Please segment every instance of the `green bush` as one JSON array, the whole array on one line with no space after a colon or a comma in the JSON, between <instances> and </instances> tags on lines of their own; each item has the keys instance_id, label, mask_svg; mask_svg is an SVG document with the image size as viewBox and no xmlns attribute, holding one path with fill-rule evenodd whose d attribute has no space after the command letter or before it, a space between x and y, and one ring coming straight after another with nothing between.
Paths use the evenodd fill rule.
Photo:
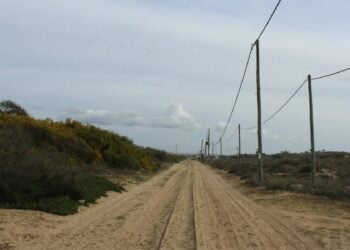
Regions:
<instances>
[{"instance_id":1,"label":"green bush","mask_svg":"<svg viewBox=\"0 0 350 250\"><path fill-rule=\"evenodd\" d=\"M11 115L24 116L28 116L28 114L25 109L24 110L21 106L14 102L10 100L0 101L0 113L3 113Z\"/></svg>"},{"instance_id":2,"label":"green bush","mask_svg":"<svg viewBox=\"0 0 350 250\"><path fill-rule=\"evenodd\" d=\"M94 175L83 175L78 177L75 184L81 199L86 201L84 202L88 203L92 203L95 202L98 198L106 194L107 191L112 191L119 192L124 191L123 187L112 182L103 177Z\"/></svg>"},{"instance_id":3,"label":"green bush","mask_svg":"<svg viewBox=\"0 0 350 250\"><path fill-rule=\"evenodd\" d=\"M163 161L175 161L180 158L159 150L149 148L145 149L134 144L129 138L69 119L61 122L55 122L49 119L38 120L28 116L24 109L12 103L5 102L0 104L0 206L5 207L27 209L35 209L63 215L74 213L77 209L79 200L84 200L86 204L94 202L108 191L123 191L122 187L97 174L105 172L103 168L107 167L117 169L143 169L150 172L158 168Z\"/></svg>"},{"instance_id":4,"label":"green bush","mask_svg":"<svg viewBox=\"0 0 350 250\"><path fill-rule=\"evenodd\" d=\"M15 208L22 209L38 210L50 213L64 216L65 215L70 215L76 213L80 204L76 201L75 201L68 197L59 197L55 198L43 199L36 202L30 202L26 203L17 205L19 206L14 206Z\"/></svg>"},{"instance_id":5,"label":"green bush","mask_svg":"<svg viewBox=\"0 0 350 250\"><path fill-rule=\"evenodd\" d=\"M8 208L27 209L32 209L39 210L61 215L65 215L75 213L79 204L79 200L84 200L86 205L87 204L94 202L100 197L106 194L107 191L113 191L120 192L124 190L120 185L113 183L102 176L92 175L91 174L71 173L64 172L48 177L49 174L43 170L42 175L38 176L32 172L27 173L27 180L32 179L31 183L29 185L26 180L23 180L23 175L18 176L14 173L10 174L15 181L1 178L0 183L0 206Z\"/></svg>"},{"instance_id":6,"label":"green bush","mask_svg":"<svg viewBox=\"0 0 350 250\"><path fill-rule=\"evenodd\" d=\"M342 152L317 152L317 171L318 173L315 184L312 183L311 174L311 155L308 153L295 154L295 153L284 152L277 154L264 156L264 180L261 184L257 179L258 168L256 155L244 155L240 166L237 157L221 157L217 159L210 160L209 164L216 168L223 169L244 179L247 184L253 186L262 186L268 189L275 190L286 190L296 192L300 192L327 197L333 199L350 199L350 171L349 167L350 163L350 154Z\"/></svg>"}]
</instances>

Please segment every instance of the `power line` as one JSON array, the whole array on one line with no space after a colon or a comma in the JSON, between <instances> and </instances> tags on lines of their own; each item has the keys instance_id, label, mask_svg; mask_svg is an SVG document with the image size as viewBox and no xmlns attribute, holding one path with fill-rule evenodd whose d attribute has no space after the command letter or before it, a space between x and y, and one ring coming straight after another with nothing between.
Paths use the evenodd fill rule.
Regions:
<instances>
[{"instance_id":1,"label":"power line","mask_svg":"<svg viewBox=\"0 0 350 250\"><path fill-rule=\"evenodd\" d=\"M222 139L225 133L232 118L235 108L237 104L238 98L239 97L243 82L244 82L245 77L246 73L249 63L251 57L252 51L255 45L255 43L251 46L250 50L242 78L239 87L234 103L233 107L230 113L229 117L222 134L221 135L219 139L216 143L217 144L219 143L220 139ZM282 0L279 0L276 5L271 14L260 33L259 34L257 40L259 40L265 31L273 17L277 10Z\"/></svg>"},{"instance_id":2,"label":"power line","mask_svg":"<svg viewBox=\"0 0 350 250\"><path fill-rule=\"evenodd\" d=\"M224 141L225 142L229 141L234 137L238 130L238 128L237 126L233 134Z\"/></svg>"},{"instance_id":3,"label":"power line","mask_svg":"<svg viewBox=\"0 0 350 250\"><path fill-rule=\"evenodd\" d=\"M311 79L312 80L317 80L325 78L338 74L342 73L346 71L350 70L350 66L349 68L347 68L337 71L336 72L321 76L316 77Z\"/></svg>"},{"instance_id":4,"label":"power line","mask_svg":"<svg viewBox=\"0 0 350 250\"><path fill-rule=\"evenodd\" d=\"M308 80L304 80L303 82L293 93L276 111L261 123L264 124L265 124L274 118L279 112L283 110L284 107L292 100L305 84L307 81ZM248 128L241 128L244 130L250 130L255 129L258 127L256 126Z\"/></svg>"},{"instance_id":5,"label":"power line","mask_svg":"<svg viewBox=\"0 0 350 250\"><path fill-rule=\"evenodd\" d=\"M266 29L273 17L280 4L282 0L279 0L276 5L268 20L264 26L257 39L258 40L260 39Z\"/></svg>"},{"instance_id":6,"label":"power line","mask_svg":"<svg viewBox=\"0 0 350 250\"><path fill-rule=\"evenodd\" d=\"M219 143L220 139L222 139L224 135L225 134L229 124L232 118L232 116L234 112L241 90L243 83L245 79L246 74L250 60L253 49L253 46L251 46L248 57L246 63L243 73L242 79L241 79L237 94L235 99L234 104L230 113L228 120L222 133L217 143L215 144Z\"/></svg>"},{"instance_id":7,"label":"power line","mask_svg":"<svg viewBox=\"0 0 350 250\"><path fill-rule=\"evenodd\" d=\"M262 122L262 124L264 124L268 122L276 116L288 103L292 100L305 84L307 81L308 80L304 80L304 81L296 90L287 100L279 109L275 111L272 115Z\"/></svg>"},{"instance_id":8,"label":"power line","mask_svg":"<svg viewBox=\"0 0 350 250\"><path fill-rule=\"evenodd\" d=\"M265 124L271 120L287 105L301 89L305 84L307 81L307 79L306 79L287 100L282 106L278 109L270 116L261 123L264 124ZM310 80L317 80L333 76L350 70L350 67L349 67L332 73L316 77L315 77ZM255 129L258 127L256 126L248 128L241 128L244 130L250 130Z\"/></svg>"},{"instance_id":9,"label":"power line","mask_svg":"<svg viewBox=\"0 0 350 250\"><path fill-rule=\"evenodd\" d=\"M250 130L257 129L257 126L253 126L255 127L246 127L248 128L243 127L240 129L245 130Z\"/></svg>"}]
</instances>

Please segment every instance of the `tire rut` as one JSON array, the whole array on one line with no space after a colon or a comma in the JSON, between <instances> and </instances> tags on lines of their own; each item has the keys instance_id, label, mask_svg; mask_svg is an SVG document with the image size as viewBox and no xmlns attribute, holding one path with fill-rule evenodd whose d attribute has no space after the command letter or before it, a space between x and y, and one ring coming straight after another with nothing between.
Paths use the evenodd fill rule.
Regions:
<instances>
[{"instance_id":1,"label":"tire rut","mask_svg":"<svg viewBox=\"0 0 350 250\"><path fill-rule=\"evenodd\" d=\"M218 239L221 244L214 247L224 249L236 248L245 249L278 249L282 248L299 249L309 249L308 245L294 232L286 227L283 223L279 222L276 218L263 211L264 210L253 203L234 190L219 176L212 170L209 167L197 164L198 172L203 183L203 187L200 188L207 193L204 197L203 205L211 208L217 215L218 220L220 220L220 216L228 219L225 227L221 226L216 230L220 232ZM227 246L227 242L231 242L232 246ZM199 215L206 212L199 211ZM227 240L223 240L222 237L227 237ZM232 230L231 237L228 233ZM204 228L208 231L208 225ZM236 231L239 227L239 232ZM204 238L203 241L208 240Z\"/></svg>"},{"instance_id":2,"label":"tire rut","mask_svg":"<svg viewBox=\"0 0 350 250\"><path fill-rule=\"evenodd\" d=\"M186 170L187 168L187 173L186 177L181 186L182 187L177 198L172 211L169 215L169 219L167 224L164 229L163 236L160 241L158 249L196 249L196 236L194 215L195 213L194 209L193 194L193 168L191 163L185 165Z\"/></svg>"}]
</instances>

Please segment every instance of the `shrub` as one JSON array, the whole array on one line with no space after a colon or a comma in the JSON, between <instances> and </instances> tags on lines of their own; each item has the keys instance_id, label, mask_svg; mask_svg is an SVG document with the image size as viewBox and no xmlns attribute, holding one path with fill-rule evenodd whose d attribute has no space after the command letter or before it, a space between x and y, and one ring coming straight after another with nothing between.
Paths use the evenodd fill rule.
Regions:
<instances>
[{"instance_id":1,"label":"shrub","mask_svg":"<svg viewBox=\"0 0 350 250\"><path fill-rule=\"evenodd\" d=\"M156 170L157 166L149 157L143 157L141 160L141 164L143 168L147 170L152 171Z\"/></svg>"},{"instance_id":2,"label":"shrub","mask_svg":"<svg viewBox=\"0 0 350 250\"><path fill-rule=\"evenodd\" d=\"M36 202L30 202L22 204L17 207L15 208L24 209L37 210L64 216L65 215L70 215L76 213L78 209L79 205L79 203L75 201L68 197L57 197L59 198L55 198L43 199Z\"/></svg>"},{"instance_id":3,"label":"shrub","mask_svg":"<svg viewBox=\"0 0 350 250\"><path fill-rule=\"evenodd\" d=\"M21 106L14 102L10 100L7 100L0 102L0 113L10 114L11 115L28 116L28 114L25 109L24 110Z\"/></svg>"},{"instance_id":4,"label":"shrub","mask_svg":"<svg viewBox=\"0 0 350 250\"><path fill-rule=\"evenodd\" d=\"M108 162L110 167L120 169L138 169L140 168L140 164L138 160L133 155L127 154L118 155L110 151L108 151L103 153L107 162Z\"/></svg>"},{"instance_id":5,"label":"shrub","mask_svg":"<svg viewBox=\"0 0 350 250\"><path fill-rule=\"evenodd\" d=\"M14 103L2 102L0 108L0 206L5 207L27 209L35 209L63 215L74 213L77 209L79 200L85 200L86 204L93 202L108 191L120 191L124 189L119 185L111 182L102 176L98 175L104 167L123 169L142 169L153 172L164 161L175 161L180 158L165 152L149 148L145 149L134 145L129 138L69 119L61 122L55 122L49 119L37 120L27 115L24 109Z\"/></svg>"},{"instance_id":6,"label":"shrub","mask_svg":"<svg viewBox=\"0 0 350 250\"><path fill-rule=\"evenodd\" d=\"M311 178L311 158L309 153L294 154L287 152L277 154L264 156L264 179L263 184L259 182L257 177L258 169L256 155L245 155L242 159L242 163L240 167L236 157L220 157L209 162L213 167L226 170L230 173L234 174L245 180L245 183L252 186L262 186L272 190L285 190L323 196L333 199L350 199L350 182L349 173L350 154L342 152L320 152L321 156L317 162L317 168L319 173L324 173L323 175L319 174L316 179L316 183L313 184Z\"/></svg>"},{"instance_id":7,"label":"shrub","mask_svg":"<svg viewBox=\"0 0 350 250\"><path fill-rule=\"evenodd\" d=\"M75 185L77 189L81 199L85 200L86 203L91 203L95 202L98 198L106 194L107 191L112 191L119 192L124 191L123 187L112 182L103 177L89 174L91 175L84 175L80 176L76 179L76 183Z\"/></svg>"}]
</instances>

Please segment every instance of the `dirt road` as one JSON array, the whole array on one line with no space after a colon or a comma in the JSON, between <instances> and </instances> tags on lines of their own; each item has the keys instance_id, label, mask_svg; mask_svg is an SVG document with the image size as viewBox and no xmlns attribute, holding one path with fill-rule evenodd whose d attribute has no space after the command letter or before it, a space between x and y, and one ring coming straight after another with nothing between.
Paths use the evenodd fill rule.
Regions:
<instances>
[{"instance_id":1,"label":"dirt road","mask_svg":"<svg viewBox=\"0 0 350 250\"><path fill-rule=\"evenodd\" d=\"M19 249L163 249L317 249L317 245L297 233L292 222L281 221L278 214L272 213L253 202L234 189L229 183L212 169L197 162L188 160L174 166L165 171L146 182L135 186L130 190L121 194L112 193L106 198L102 198L98 203L88 208L84 208L76 215L65 217L59 217L37 213L38 219L42 221L31 228L25 238L22 233L28 229L28 221L23 221L23 225L8 224L8 228L3 230L0 240L13 239L7 246L13 246Z\"/></svg>"}]
</instances>

